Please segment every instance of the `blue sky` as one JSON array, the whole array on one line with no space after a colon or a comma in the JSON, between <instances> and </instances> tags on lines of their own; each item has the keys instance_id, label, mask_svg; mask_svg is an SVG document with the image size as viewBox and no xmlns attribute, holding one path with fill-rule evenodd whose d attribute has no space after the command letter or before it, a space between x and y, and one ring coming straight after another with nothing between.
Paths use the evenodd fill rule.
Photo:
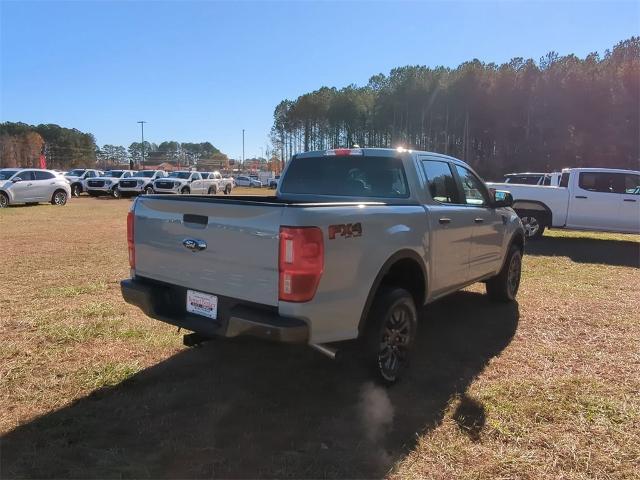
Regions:
<instances>
[{"instance_id":1,"label":"blue sky","mask_svg":"<svg viewBox=\"0 0 640 480\"><path fill-rule=\"evenodd\" d=\"M115 2L111 1L41 2L0 0L0 120L33 123L54 123L94 133L98 142L128 145L141 137L137 120L146 120L145 138L157 142L167 139L211 142L233 158L241 154L241 130L246 128L246 157L257 155L267 142L275 105L284 98L293 98L324 85L340 87L353 83L364 85L370 76L402 65L454 66L473 58L498 64L518 56L538 59L550 50L583 56L592 51L602 52L621 40L639 34L640 12L639 2L351 2Z\"/></svg>"}]
</instances>

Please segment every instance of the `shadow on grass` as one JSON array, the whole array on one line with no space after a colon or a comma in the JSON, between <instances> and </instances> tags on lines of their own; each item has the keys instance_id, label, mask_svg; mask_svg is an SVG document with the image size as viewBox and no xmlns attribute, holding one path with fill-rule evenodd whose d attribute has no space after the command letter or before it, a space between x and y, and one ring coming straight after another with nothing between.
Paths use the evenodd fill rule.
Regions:
<instances>
[{"instance_id":1,"label":"shadow on grass","mask_svg":"<svg viewBox=\"0 0 640 480\"><path fill-rule=\"evenodd\" d=\"M112 388L99 390L67 407L34 420L6 434L2 441L0 469L4 478L27 477L174 477L189 478L216 477L232 478L277 477L380 477L415 446L416 436L438 426L450 399L465 396L466 389L492 359L510 343L519 322L518 304L493 304L481 293L461 292L434 304L423 312L412 367L400 383L386 390L371 383L368 373L354 363L334 363L307 347L278 345L251 341L217 341L179 353ZM464 402L453 417L474 438L484 424L484 408L472 402Z\"/></svg>"},{"instance_id":2,"label":"shadow on grass","mask_svg":"<svg viewBox=\"0 0 640 480\"><path fill-rule=\"evenodd\" d=\"M640 243L628 240L621 240L601 239L586 237L557 237L543 236L542 238L526 243L526 255L558 256L567 257L576 262L583 263L605 264L617 266L640 267Z\"/></svg>"}]
</instances>

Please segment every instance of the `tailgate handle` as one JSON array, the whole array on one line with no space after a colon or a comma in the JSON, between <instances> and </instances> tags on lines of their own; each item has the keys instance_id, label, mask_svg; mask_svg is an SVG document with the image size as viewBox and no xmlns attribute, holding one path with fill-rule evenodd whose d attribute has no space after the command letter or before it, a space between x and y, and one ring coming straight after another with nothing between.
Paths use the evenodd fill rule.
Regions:
<instances>
[{"instance_id":1,"label":"tailgate handle","mask_svg":"<svg viewBox=\"0 0 640 480\"><path fill-rule=\"evenodd\" d=\"M184 214L183 218L183 222L185 223L189 223L201 225L206 226L208 223L208 218L207 216L191 214Z\"/></svg>"}]
</instances>

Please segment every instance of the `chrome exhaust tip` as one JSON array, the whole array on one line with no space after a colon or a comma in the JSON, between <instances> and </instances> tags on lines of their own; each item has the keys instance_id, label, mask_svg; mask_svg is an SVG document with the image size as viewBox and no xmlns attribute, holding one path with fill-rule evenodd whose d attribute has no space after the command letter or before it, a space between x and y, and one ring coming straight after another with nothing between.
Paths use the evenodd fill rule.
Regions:
<instances>
[{"instance_id":1,"label":"chrome exhaust tip","mask_svg":"<svg viewBox=\"0 0 640 480\"><path fill-rule=\"evenodd\" d=\"M338 355L338 350L321 344L309 344L311 347L333 360L335 360Z\"/></svg>"}]
</instances>

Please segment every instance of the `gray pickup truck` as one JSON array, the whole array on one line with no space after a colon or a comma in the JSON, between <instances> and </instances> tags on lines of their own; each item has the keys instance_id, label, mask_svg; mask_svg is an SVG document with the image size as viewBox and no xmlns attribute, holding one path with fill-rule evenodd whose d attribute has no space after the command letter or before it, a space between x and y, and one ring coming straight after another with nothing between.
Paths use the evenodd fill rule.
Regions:
<instances>
[{"instance_id":1,"label":"gray pickup truck","mask_svg":"<svg viewBox=\"0 0 640 480\"><path fill-rule=\"evenodd\" d=\"M499 301L513 301L519 286L524 239L522 223L510 207L512 200L508 192L490 191L469 166L457 159L433 153L407 150L358 148L310 152L293 156L279 181L276 196L235 196L221 197L146 195L135 200L127 219L131 278L120 282L124 299L155 319L190 330L199 339L248 335L283 342L306 343L333 358L341 341L360 339L362 356L384 383L396 382L408 362L416 336L418 308L475 282L485 282L489 297Z\"/></svg>"}]
</instances>

